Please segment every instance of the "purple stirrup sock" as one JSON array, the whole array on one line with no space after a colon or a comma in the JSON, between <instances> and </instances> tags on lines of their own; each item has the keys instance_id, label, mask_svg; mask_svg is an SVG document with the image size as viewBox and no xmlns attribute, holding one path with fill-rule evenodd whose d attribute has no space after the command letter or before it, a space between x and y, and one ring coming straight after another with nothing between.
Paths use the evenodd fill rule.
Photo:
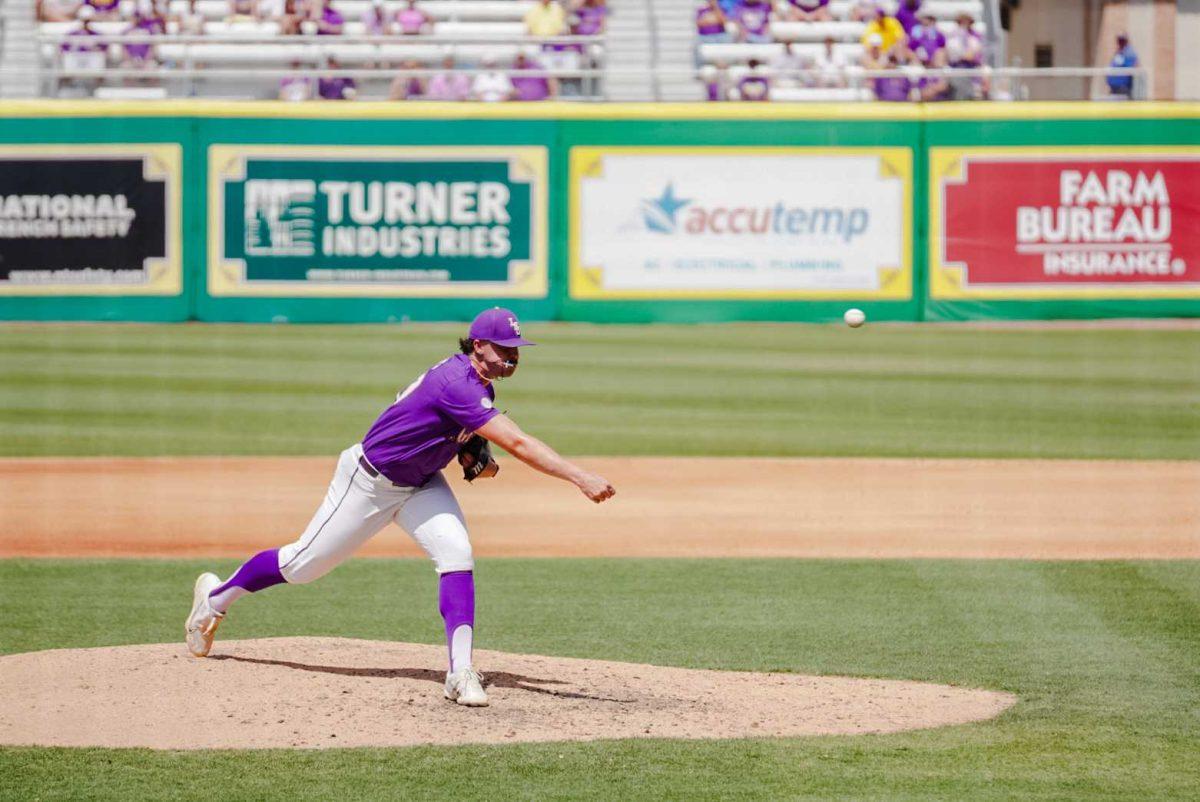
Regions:
<instances>
[{"instance_id":1,"label":"purple stirrup sock","mask_svg":"<svg viewBox=\"0 0 1200 802\"><path fill-rule=\"evenodd\" d=\"M460 571L441 574L439 586L439 607L444 620L450 660L450 670L454 672L471 667L471 658L475 605L473 571Z\"/></svg>"},{"instance_id":2,"label":"purple stirrup sock","mask_svg":"<svg viewBox=\"0 0 1200 802\"><path fill-rule=\"evenodd\" d=\"M210 606L219 613L224 613L234 601L244 595L262 590L286 581L280 572L278 560L278 549L270 549L257 554L247 561L224 583L212 591L209 596Z\"/></svg>"}]
</instances>

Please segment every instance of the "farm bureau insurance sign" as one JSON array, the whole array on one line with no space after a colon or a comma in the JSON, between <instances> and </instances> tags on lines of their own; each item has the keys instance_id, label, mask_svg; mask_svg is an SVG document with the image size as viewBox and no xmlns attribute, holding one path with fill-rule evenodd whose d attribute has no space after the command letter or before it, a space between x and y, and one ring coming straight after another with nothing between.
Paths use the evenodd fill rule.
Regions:
<instances>
[{"instance_id":1,"label":"farm bureau insurance sign","mask_svg":"<svg viewBox=\"0 0 1200 802\"><path fill-rule=\"evenodd\" d=\"M931 149L931 295L936 298L1002 298L1200 297L1200 148L1157 147L1118 149L1061 148Z\"/></svg>"},{"instance_id":2,"label":"farm bureau insurance sign","mask_svg":"<svg viewBox=\"0 0 1200 802\"><path fill-rule=\"evenodd\" d=\"M906 148L772 148L728 147L664 148L576 147L571 150L571 248L570 297L586 299L651 298L908 299L911 295L911 151Z\"/></svg>"},{"instance_id":3,"label":"farm bureau insurance sign","mask_svg":"<svg viewBox=\"0 0 1200 802\"><path fill-rule=\"evenodd\" d=\"M485 148L381 147L264 147L216 145L210 148L210 248L209 293L217 297L242 295L439 297L468 296L546 297L548 287L546 251L546 149L541 147Z\"/></svg>"},{"instance_id":4,"label":"farm bureau insurance sign","mask_svg":"<svg viewBox=\"0 0 1200 802\"><path fill-rule=\"evenodd\" d=\"M181 151L179 145L44 145L0 145L0 295L47 296L90 295L178 295L182 290L182 272L179 245Z\"/></svg>"}]
</instances>

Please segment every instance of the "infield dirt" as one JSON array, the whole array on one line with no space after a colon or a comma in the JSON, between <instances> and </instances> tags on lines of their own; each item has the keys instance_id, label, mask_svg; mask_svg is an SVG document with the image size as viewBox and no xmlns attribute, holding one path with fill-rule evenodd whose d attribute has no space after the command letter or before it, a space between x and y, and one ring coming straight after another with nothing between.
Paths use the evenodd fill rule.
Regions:
<instances>
[{"instance_id":1,"label":"infield dirt","mask_svg":"<svg viewBox=\"0 0 1200 802\"><path fill-rule=\"evenodd\" d=\"M498 477L471 485L452 477L479 557L669 557L1020 558L1053 559L1200 558L1200 462L1156 461L662 458L583 458L579 461L611 479L619 495L596 508L570 486L538 474L508 457ZM321 501L335 465L334 458L0 459L0 557L100 556L244 556L296 539ZM418 557L422 553L399 528L388 527L362 549L361 555Z\"/></svg>"},{"instance_id":2,"label":"infield dirt","mask_svg":"<svg viewBox=\"0 0 1200 802\"><path fill-rule=\"evenodd\" d=\"M444 649L436 646L335 638L274 638L220 642L208 659L190 658L179 643L46 651L0 657L0 744L161 748L313 748L581 740L608 738L722 738L881 733L965 723L997 716L1017 700L1010 694L904 681L702 670L476 651L493 706L468 710L442 699Z\"/></svg>"}]
</instances>

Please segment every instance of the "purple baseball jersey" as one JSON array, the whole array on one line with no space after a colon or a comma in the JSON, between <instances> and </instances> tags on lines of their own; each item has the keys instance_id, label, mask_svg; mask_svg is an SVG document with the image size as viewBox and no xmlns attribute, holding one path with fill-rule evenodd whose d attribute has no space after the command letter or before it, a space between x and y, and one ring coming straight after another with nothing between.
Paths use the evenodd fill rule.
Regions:
<instances>
[{"instance_id":1,"label":"purple baseball jersey","mask_svg":"<svg viewBox=\"0 0 1200 802\"><path fill-rule=\"evenodd\" d=\"M454 458L459 446L456 439L463 430L475 431L498 414L494 407L495 390L478 376L467 355L458 353L432 367L399 395L394 403L380 415L363 439L363 452L369 462L386 477L398 485L417 487L423 485Z\"/></svg>"}]
</instances>

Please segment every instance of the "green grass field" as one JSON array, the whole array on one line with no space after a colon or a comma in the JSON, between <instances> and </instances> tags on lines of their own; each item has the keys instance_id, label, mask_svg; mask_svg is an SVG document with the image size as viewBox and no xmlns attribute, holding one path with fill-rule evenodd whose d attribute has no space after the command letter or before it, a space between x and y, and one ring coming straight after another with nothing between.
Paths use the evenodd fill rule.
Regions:
<instances>
[{"instance_id":1,"label":"green grass field","mask_svg":"<svg viewBox=\"0 0 1200 802\"><path fill-rule=\"evenodd\" d=\"M1200 562L593 560L486 560L479 564L480 648L717 669L763 670L927 680L1014 692L1021 701L995 721L900 735L697 742L648 740L482 747L238 752L0 748L0 799L701 799L1200 799ZM770 325L610 327L529 324L525 334L546 345L526 351L519 376L499 389L501 408L568 454L826 455L1200 459L1200 330L993 330L947 327ZM462 326L403 327L0 325L0 455L334 454L361 434L398 388L451 350ZM192 580L202 566L228 572L235 562L0 560L0 653L179 640ZM308 634L440 643L434 576L425 561L355 560L316 584L270 590L240 603L220 632L223 639Z\"/></svg>"},{"instance_id":2,"label":"green grass field","mask_svg":"<svg viewBox=\"0 0 1200 802\"><path fill-rule=\"evenodd\" d=\"M1022 698L1016 707L993 722L899 735L711 742L646 740L488 747L193 753L87 749L5 749L0 752L0 796L11 799L156 797L250 799L409 798L472 799L921 798L1131 799L1195 797L1200 784L1200 564L1152 562L1072 563L949 561L540 561L492 560L480 564L480 645L503 650L698 667L911 678L1007 690ZM0 562L0 641L5 652L176 640L199 562ZM273 589L241 603L221 630L224 639L301 633L440 643L435 579L424 561L358 560L313 585Z\"/></svg>"},{"instance_id":3,"label":"green grass field","mask_svg":"<svg viewBox=\"0 0 1200 802\"><path fill-rule=\"evenodd\" d=\"M1200 458L1200 330L989 330L945 327L743 325L630 327L529 324L527 334L542 345L526 350L519 374L498 390L500 404L525 426L569 454L830 455L982 457ZM454 350L463 326L273 326L13 325L0 325L0 455L334 454L360 437L377 414L421 371Z\"/></svg>"}]
</instances>

